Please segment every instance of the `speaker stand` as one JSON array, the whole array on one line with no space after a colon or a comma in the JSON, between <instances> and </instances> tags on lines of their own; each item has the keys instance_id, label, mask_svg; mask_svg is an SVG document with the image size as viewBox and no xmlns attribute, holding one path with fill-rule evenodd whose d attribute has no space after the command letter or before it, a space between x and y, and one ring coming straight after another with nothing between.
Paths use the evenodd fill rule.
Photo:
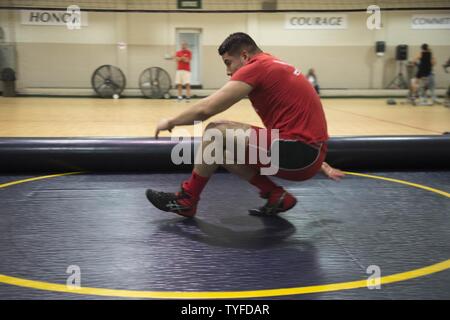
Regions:
<instances>
[{"instance_id":1,"label":"speaker stand","mask_svg":"<svg viewBox=\"0 0 450 320\"><path fill-rule=\"evenodd\" d=\"M404 62L402 61L397 61L397 68L398 72L395 78L390 82L386 88L391 89L408 89L409 87L408 83L405 78L404 75L403 71L404 67Z\"/></svg>"}]
</instances>

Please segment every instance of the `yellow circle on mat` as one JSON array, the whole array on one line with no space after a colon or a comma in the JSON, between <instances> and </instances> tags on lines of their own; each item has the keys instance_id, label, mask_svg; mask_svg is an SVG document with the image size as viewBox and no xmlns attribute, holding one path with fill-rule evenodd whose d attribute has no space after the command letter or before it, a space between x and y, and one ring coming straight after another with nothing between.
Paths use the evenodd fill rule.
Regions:
<instances>
[{"instance_id":1,"label":"yellow circle on mat","mask_svg":"<svg viewBox=\"0 0 450 320\"><path fill-rule=\"evenodd\" d=\"M272 289L262 290L238 291L216 291L194 292L172 291L141 291L83 287L79 288L72 288L66 285L25 279L0 274L0 283L40 290L76 294L116 297L137 298L180 299L223 299L246 298L256 298L295 295L337 291L368 287L372 284L367 279L354 281L302 287ZM386 284L404 281L443 271L450 268L450 259L425 267L404 272L381 277L380 284ZM426 190L450 198L450 193L422 185L401 180L371 175L349 172L344 172L349 175L357 176L388 181ZM8 183L0 184L0 189L27 182L68 175L78 174L83 172L66 173L44 176L21 180Z\"/></svg>"}]
</instances>

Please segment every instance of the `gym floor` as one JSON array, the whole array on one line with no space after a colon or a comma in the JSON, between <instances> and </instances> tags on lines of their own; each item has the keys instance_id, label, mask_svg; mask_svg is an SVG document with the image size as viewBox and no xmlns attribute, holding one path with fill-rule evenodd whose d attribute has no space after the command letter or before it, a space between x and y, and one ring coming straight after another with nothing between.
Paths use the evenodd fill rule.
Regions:
<instances>
[{"instance_id":1,"label":"gym floor","mask_svg":"<svg viewBox=\"0 0 450 320\"><path fill-rule=\"evenodd\" d=\"M6 98L0 97L0 137L79 137L86 136L121 137L145 137L152 136L158 119L170 117L191 105L195 100L190 103L183 102L179 103L174 100L151 100L139 98L111 99L85 98ZM386 99L330 99L326 98L322 100L326 114L330 136L351 135L434 135L449 131L450 110L440 105L415 107L400 103L406 99L397 99L398 104L394 106L386 105ZM205 125L210 121L220 119L239 121L262 126L261 122L248 100L243 100L221 114L210 119ZM182 128L194 135L192 126Z\"/></svg>"}]
</instances>

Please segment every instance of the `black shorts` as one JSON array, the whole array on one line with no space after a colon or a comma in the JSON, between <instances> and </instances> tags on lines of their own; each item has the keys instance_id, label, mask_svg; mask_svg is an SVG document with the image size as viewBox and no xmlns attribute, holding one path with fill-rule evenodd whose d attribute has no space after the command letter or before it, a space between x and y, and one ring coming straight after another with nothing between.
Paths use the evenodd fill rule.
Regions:
<instances>
[{"instance_id":1,"label":"black shorts","mask_svg":"<svg viewBox=\"0 0 450 320\"><path fill-rule=\"evenodd\" d=\"M249 144L249 149L261 149L269 155L271 154L265 148L261 148L259 141L260 137L266 137L267 141L265 146L271 146L273 151L274 143L278 141L278 151L279 155L278 164L279 169L275 176L289 180L299 181L306 180L314 176L319 171L327 153L327 146L326 142L323 142L315 144L308 144L304 142L296 140L285 140L281 139L277 140L273 140L268 129L252 126L252 134L257 134L257 138L252 141L257 141L257 145ZM271 164L263 164L258 157L257 163L249 163L259 168L270 167ZM265 132L264 135L258 135L262 132Z\"/></svg>"},{"instance_id":2,"label":"black shorts","mask_svg":"<svg viewBox=\"0 0 450 320\"><path fill-rule=\"evenodd\" d=\"M419 70L416 75L416 78L421 79L419 78L429 77L431 74L431 72L423 71Z\"/></svg>"},{"instance_id":3,"label":"black shorts","mask_svg":"<svg viewBox=\"0 0 450 320\"><path fill-rule=\"evenodd\" d=\"M321 149L321 145L310 145L305 143L301 141L289 140L278 140L279 148L279 165L280 169L285 170L300 170L304 169L308 167L316 161L319 157Z\"/></svg>"}]
</instances>

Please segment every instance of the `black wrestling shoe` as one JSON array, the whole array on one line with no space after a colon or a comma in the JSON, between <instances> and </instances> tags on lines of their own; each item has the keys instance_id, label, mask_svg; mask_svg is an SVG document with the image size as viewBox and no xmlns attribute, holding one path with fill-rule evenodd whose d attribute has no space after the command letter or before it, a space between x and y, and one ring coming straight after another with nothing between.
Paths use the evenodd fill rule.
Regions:
<instances>
[{"instance_id":1,"label":"black wrestling shoe","mask_svg":"<svg viewBox=\"0 0 450 320\"><path fill-rule=\"evenodd\" d=\"M265 195L261 194L261 198L268 199L267 203L263 206L259 208L249 210L249 215L262 216L269 216L278 214L278 213L287 211L295 206L297 202L296 198L282 188L281 187L277 187L269 193Z\"/></svg>"},{"instance_id":2,"label":"black wrestling shoe","mask_svg":"<svg viewBox=\"0 0 450 320\"><path fill-rule=\"evenodd\" d=\"M163 211L172 212L185 217L192 217L196 215L197 204L198 200L195 199L182 188L181 187L181 191L174 193L160 192L149 189L146 192L146 196L149 201L157 208Z\"/></svg>"}]
</instances>

